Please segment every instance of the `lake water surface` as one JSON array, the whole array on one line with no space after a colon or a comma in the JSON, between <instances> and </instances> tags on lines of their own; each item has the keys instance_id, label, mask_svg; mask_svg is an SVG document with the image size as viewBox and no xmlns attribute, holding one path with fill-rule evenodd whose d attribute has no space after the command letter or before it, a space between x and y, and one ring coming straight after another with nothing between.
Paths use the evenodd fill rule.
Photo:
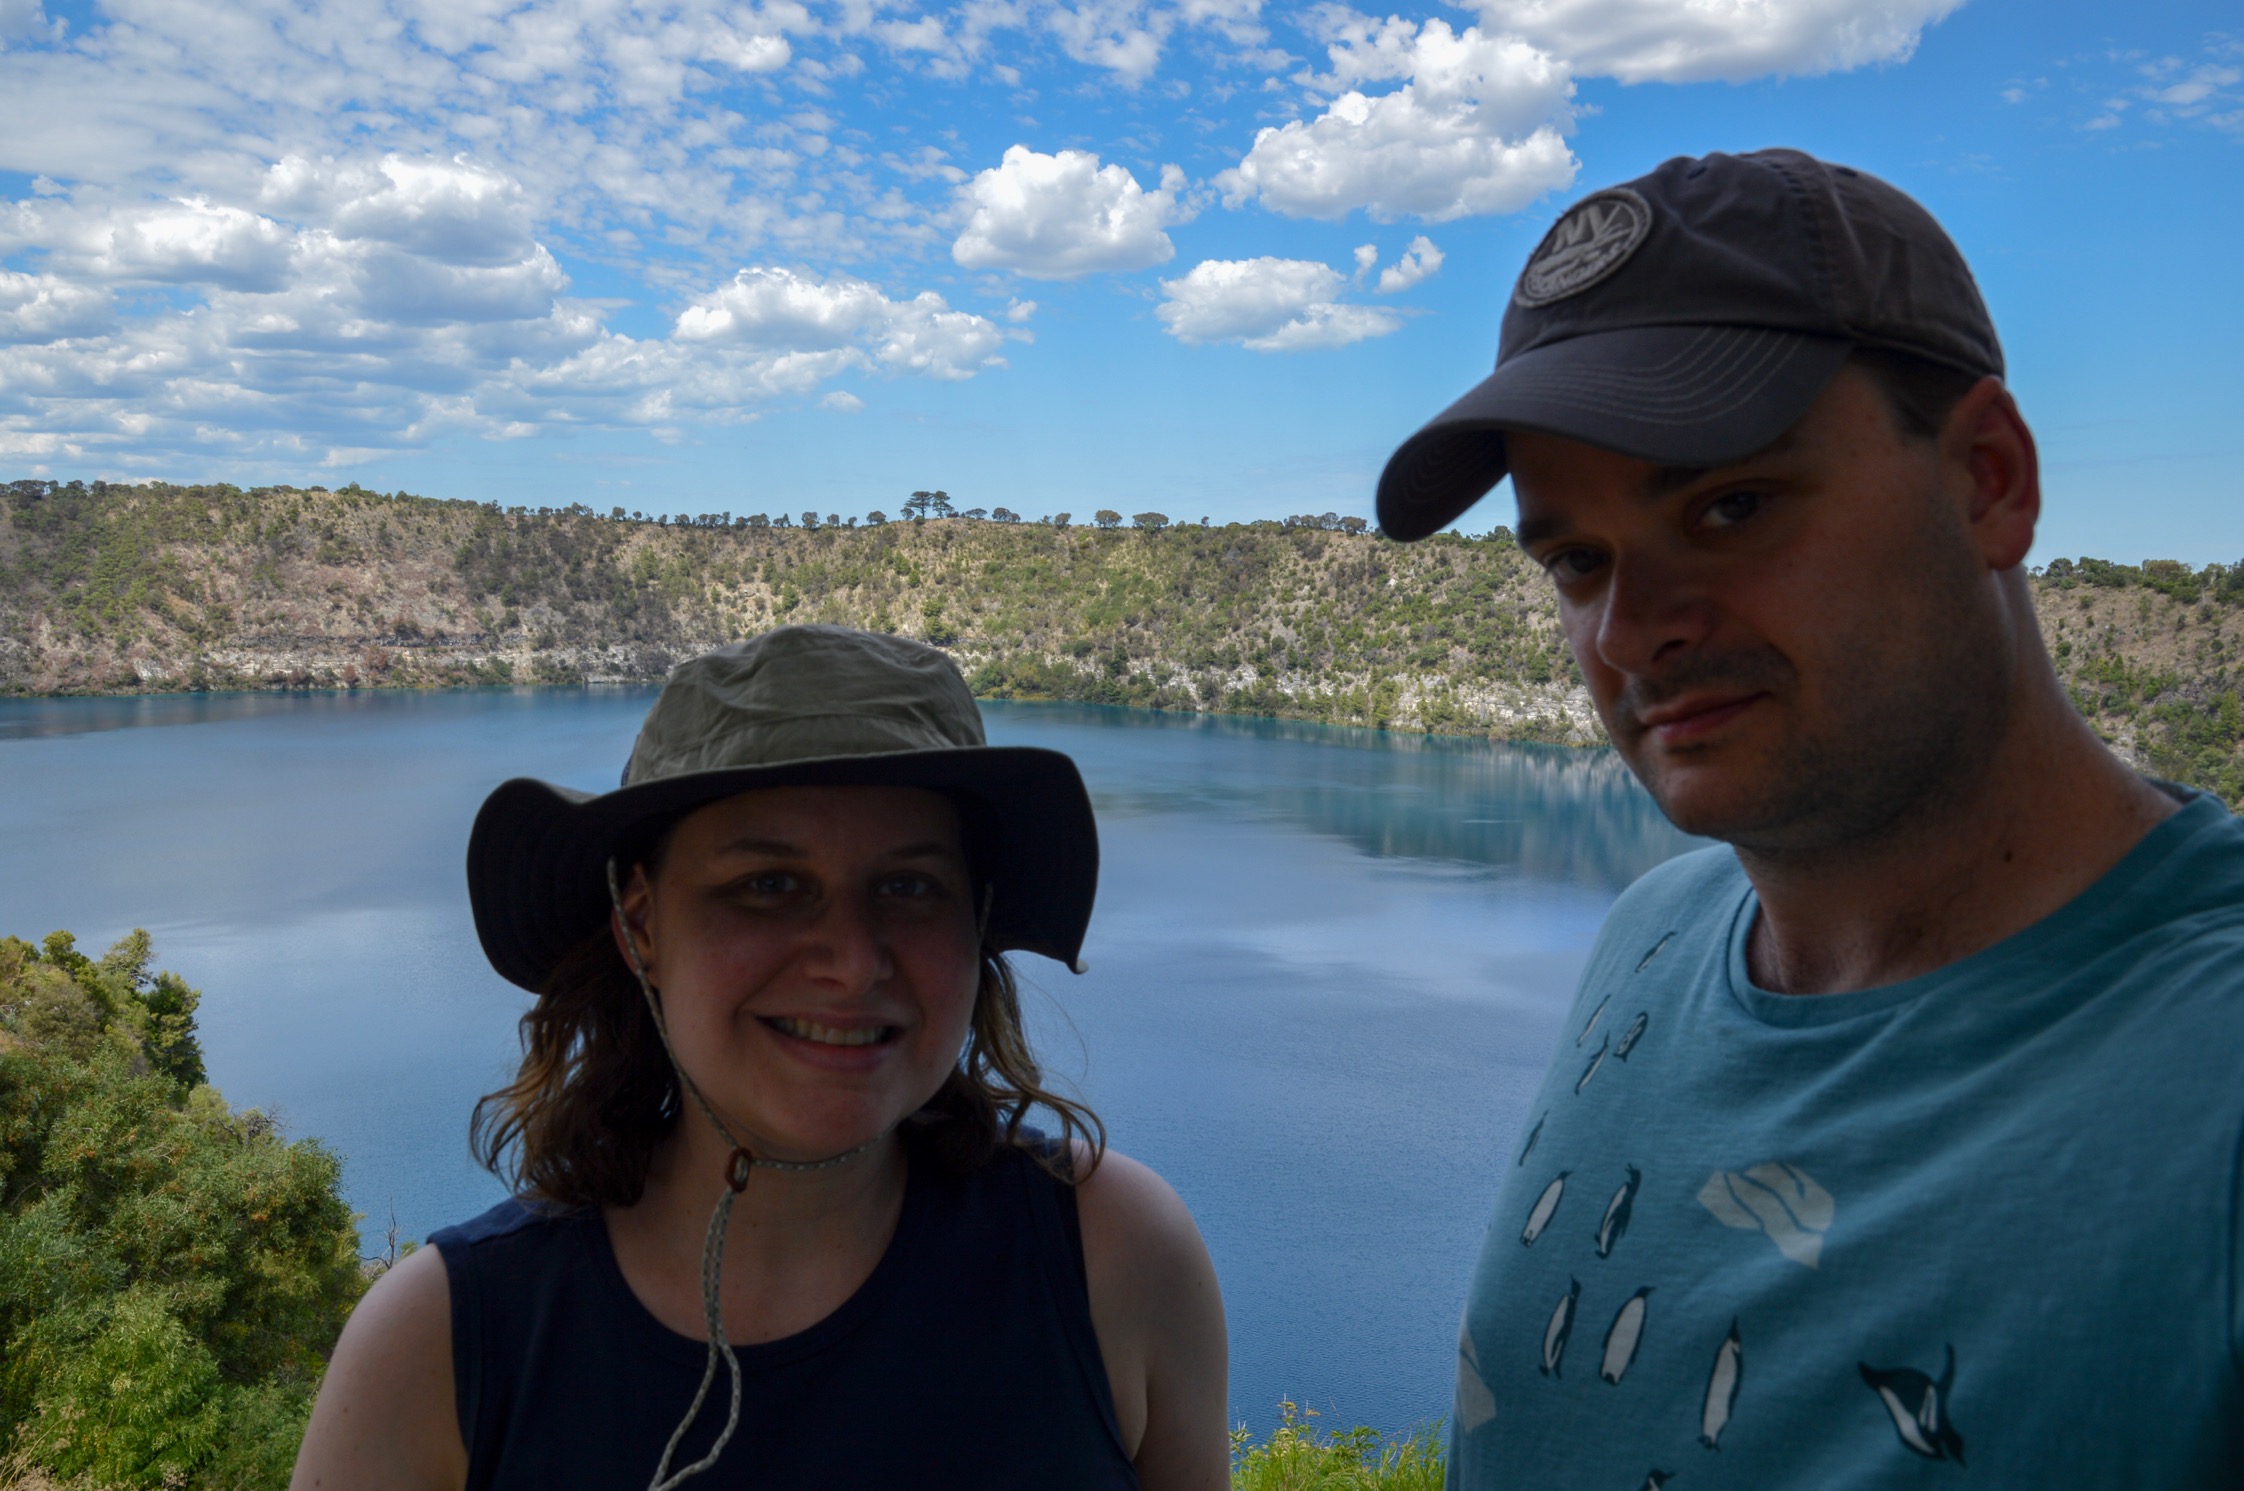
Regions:
<instances>
[{"instance_id":1,"label":"lake water surface","mask_svg":"<svg viewBox=\"0 0 2244 1491\"><path fill-rule=\"evenodd\" d=\"M1615 894L1644 869L1687 847L1611 755L1288 724L1079 707L987 704L992 741L1067 750L1080 764L1100 813L1104 869L1082 978L1029 955L1019 960L1032 1031L1048 1064L1106 1119L1114 1144L1164 1173L1199 1218L1223 1283L1231 1327L1233 1416L1265 1430L1286 1395L1341 1423L1400 1429L1447 1412L1463 1292L1493 1196L1596 925ZM373 1249L391 1217L412 1238L490 1205L500 1188L466 1156L469 1107L511 1072L524 996L489 971L472 934L462 869L467 828L484 793L514 774L598 790L613 785L651 695L645 691L521 691L0 701L0 932L33 938L66 927L94 952L136 925L151 930L159 962L204 990L201 1025L211 1077L235 1106L277 1110L291 1137L317 1136L345 1156L344 1183Z\"/></svg>"}]
</instances>

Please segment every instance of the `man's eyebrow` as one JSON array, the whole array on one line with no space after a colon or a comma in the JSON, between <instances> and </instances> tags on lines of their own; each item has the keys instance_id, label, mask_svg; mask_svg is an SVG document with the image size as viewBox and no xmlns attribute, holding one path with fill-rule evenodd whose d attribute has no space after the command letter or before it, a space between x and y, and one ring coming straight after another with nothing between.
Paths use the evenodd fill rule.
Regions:
<instances>
[{"instance_id":1,"label":"man's eyebrow","mask_svg":"<svg viewBox=\"0 0 2244 1491\"><path fill-rule=\"evenodd\" d=\"M1522 550L1529 549L1562 531L1565 525L1555 518L1543 517L1525 517L1520 520L1515 531L1515 541Z\"/></svg>"},{"instance_id":2,"label":"man's eyebrow","mask_svg":"<svg viewBox=\"0 0 2244 1491\"><path fill-rule=\"evenodd\" d=\"M1764 446L1736 460L1707 466L1663 466L1656 469L1642 485L1641 496L1648 504L1694 485L1711 475L1736 467L1746 466L1767 458L1786 453L1797 444L1797 424Z\"/></svg>"},{"instance_id":3,"label":"man's eyebrow","mask_svg":"<svg viewBox=\"0 0 2244 1491\"><path fill-rule=\"evenodd\" d=\"M1655 501L1696 484L1717 468L1706 466L1663 466L1655 469L1642 485L1641 498L1647 502Z\"/></svg>"}]
</instances>

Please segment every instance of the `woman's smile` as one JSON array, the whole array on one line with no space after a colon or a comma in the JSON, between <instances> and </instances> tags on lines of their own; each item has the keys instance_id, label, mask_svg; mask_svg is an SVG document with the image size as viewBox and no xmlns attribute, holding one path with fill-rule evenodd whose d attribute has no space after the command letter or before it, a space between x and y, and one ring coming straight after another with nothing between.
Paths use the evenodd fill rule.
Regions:
<instances>
[{"instance_id":1,"label":"woman's smile","mask_svg":"<svg viewBox=\"0 0 2244 1491\"><path fill-rule=\"evenodd\" d=\"M763 1017L763 1023L783 1035L798 1040L831 1047L863 1047L890 1043L900 1034L901 1027L883 1024L836 1026L794 1017Z\"/></svg>"},{"instance_id":2,"label":"woman's smile","mask_svg":"<svg viewBox=\"0 0 2244 1491\"><path fill-rule=\"evenodd\" d=\"M909 1059L910 1046L905 1025L842 1017L772 1016L758 1018L758 1023L768 1032L782 1062L840 1078L864 1077L893 1068L899 1059Z\"/></svg>"}]
</instances>

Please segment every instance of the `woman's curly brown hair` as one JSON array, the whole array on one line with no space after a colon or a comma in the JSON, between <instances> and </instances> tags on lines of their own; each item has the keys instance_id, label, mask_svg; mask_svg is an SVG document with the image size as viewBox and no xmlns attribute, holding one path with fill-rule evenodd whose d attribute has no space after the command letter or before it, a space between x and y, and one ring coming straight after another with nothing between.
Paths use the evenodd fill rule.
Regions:
<instances>
[{"instance_id":1,"label":"woman's curly brown hair","mask_svg":"<svg viewBox=\"0 0 2244 1491\"><path fill-rule=\"evenodd\" d=\"M682 1091L634 977L605 924L563 958L520 1023L525 1055L514 1082L478 1100L471 1123L471 1149L478 1160L521 1195L564 1207L629 1206L641 1197L653 1152L682 1115ZM1032 1108L1044 1107L1059 1123L1058 1146L1037 1146L1040 1161L1063 1179L1080 1179L1095 1168L1105 1144L1104 1126L1088 1107L1047 1090L1021 1023L1017 979L1002 954L984 951L967 1044L939 1092L910 1120L936 1163L957 1174L981 1167L1005 1145L1025 1144L1024 1121ZM1090 1160L1078 1169L1070 1161L1079 1140Z\"/></svg>"}]
</instances>

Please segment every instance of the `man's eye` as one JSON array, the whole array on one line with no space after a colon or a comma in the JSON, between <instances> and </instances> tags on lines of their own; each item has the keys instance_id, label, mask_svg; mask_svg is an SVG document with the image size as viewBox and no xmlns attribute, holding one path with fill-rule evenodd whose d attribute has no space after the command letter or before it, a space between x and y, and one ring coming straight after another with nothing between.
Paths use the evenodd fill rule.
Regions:
<instances>
[{"instance_id":1,"label":"man's eye","mask_svg":"<svg viewBox=\"0 0 2244 1491\"><path fill-rule=\"evenodd\" d=\"M800 881L794 874L782 871L771 871L750 875L738 883L738 888L747 895L766 898L785 896L799 889Z\"/></svg>"},{"instance_id":2,"label":"man's eye","mask_svg":"<svg viewBox=\"0 0 2244 1491\"><path fill-rule=\"evenodd\" d=\"M1723 494L1712 501L1703 512L1701 522L1703 527L1722 529L1736 526L1754 518L1767 499L1764 494L1752 491L1737 491Z\"/></svg>"},{"instance_id":3,"label":"man's eye","mask_svg":"<svg viewBox=\"0 0 2244 1491\"><path fill-rule=\"evenodd\" d=\"M1544 567L1555 581L1562 584L1581 579L1593 573L1603 565L1605 557L1596 550L1584 547L1571 547L1554 551L1544 558Z\"/></svg>"}]
</instances>

